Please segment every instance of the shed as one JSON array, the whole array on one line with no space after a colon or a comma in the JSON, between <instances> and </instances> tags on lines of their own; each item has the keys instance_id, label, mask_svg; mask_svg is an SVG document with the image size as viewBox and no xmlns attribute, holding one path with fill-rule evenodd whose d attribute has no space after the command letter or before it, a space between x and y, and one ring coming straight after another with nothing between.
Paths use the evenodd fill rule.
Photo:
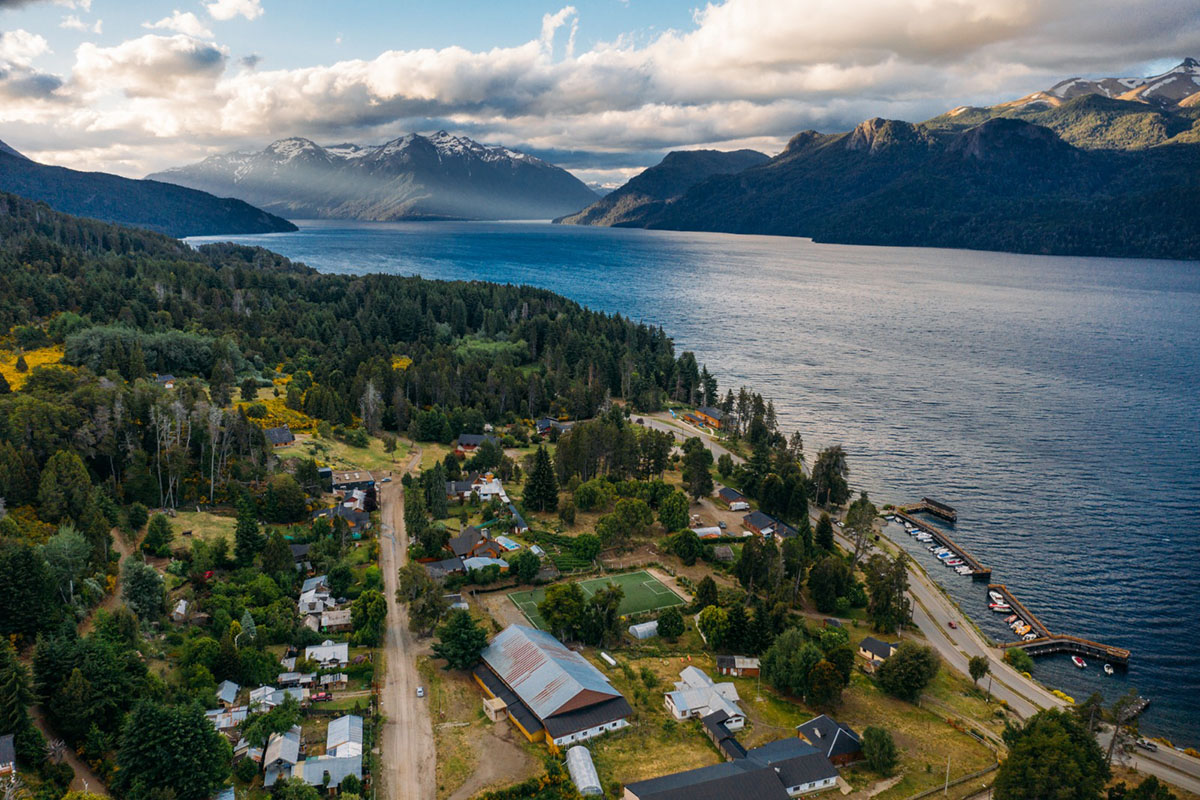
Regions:
<instances>
[{"instance_id":1,"label":"shed","mask_svg":"<svg viewBox=\"0 0 1200 800\"><path fill-rule=\"evenodd\" d=\"M186 599L178 600L173 609L171 616L172 621L179 623L186 622L189 605Z\"/></svg>"},{"instance_id":2,"label":"shed","mask_svg":"<svg viewBox=\"0 0 1200 800\"><path fill-rule=\"evenodd\" d=\"M581 796L603 796L603 791L595 767L589 752L585 746L577 745L567 750L566 761L571 778Z\"/></svg>"},{"instance_id":3,"label":"shed","mask_svg":"<svg viewBox=\"0 0 1200 800\"><path fill-rule=\"evenodd\" d=\"M658 635L658 620L652 620L652 621L635 624L629 627L629 632L635 638L641 640L647 639Z\"/></svg>"},{"instance_id":4,"label":"shed","mask_svg":"<svg viewBox=\"0 0 1200 800\"><path fill-rule=\"evenodd\" d=\"M541 558L545 557L546 553L541 547L535 544L530 546L529 550L535 555Z\"/></svg>"},{"instance_id":5,"label":"shed","mask_svg":"<svg viewBox=\"0 0 1200 800\"><path fill-rule=\"evenodd\" d=\"M507 704L501 697L484 697L484 707L485 713L490 720L494 722L503 722L507 715Z\"/></svg>"},{"instance_id":6,"label":"shed","mask_svg":"<svg viewBox=\"0 0 1200 800\"><path fill-rule=\"evenodd\" d=\"M734 560L734 554L731 545L717 545L713 551L713 555L716 560L723 563L732 563Z\"/></svg>"},{"instance_id":7,"label":"shed","mask_svg":"<svg viewBox=\"0 0 1200 800\"><path fill-rule=\"evenodd\" d=\"M270 444L274 447L283 447L291 444L296 440L288 425L284 426L264 429L264 434Z\"/></svg>"}]
</instances>

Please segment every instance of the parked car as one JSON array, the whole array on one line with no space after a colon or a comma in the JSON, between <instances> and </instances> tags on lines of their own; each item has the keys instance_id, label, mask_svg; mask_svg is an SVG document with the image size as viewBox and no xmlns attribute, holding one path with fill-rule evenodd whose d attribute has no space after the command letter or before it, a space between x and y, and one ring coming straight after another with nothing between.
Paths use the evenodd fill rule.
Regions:
<instances>
[{"instance_id":1,"label":"parked car","mask_svg":"<svg viewBox=\"0 0 1200 800\"><path fill-rule=\"evenodd\" d=\"M718 523L718 527L723 530L727 529L727 523L723 521L719 521Z\"/></svg>"},{"instance_id":2,"label":"parked car","mask_svg":"<svg viewBox=\"0 0 1200 800\"><path fill-rule=\"evenodd\" d=\"M1144 738L1141 738L1136 741L1137 746L1147 751L1156 752L1158 749L1157 743Z\"/></svg>"},{"instance_id":3,"label":"parked car","mask_svg":"<svg viewBox=\"0 0 1200 800\"><path fill-rule=\"evenodd\" d=\"M952 629L956 629L958 628L958 624L955 620L952 620L948 621L948 626Z\"/></svg>"},{"instance_id":4,"label":"parked car","mask_svg":"<svg viewBox=\"0 0 1200 800\"><path fill-rule=\"evenodd\" d=\"M381 479L381 483L387 483L392 481L392 477L385 477Z\"/></svg>"},{"instance_id":5,"label":"parked car","mask_svg":"<svg viewBox=\"0 0 1200 800\"><path fill-rule=\"evenodd\" d=\"M419 686L416 691L416 696L419 698L423 698L425 695L425 691L423 687Z\"/></svg>"},{"instance_id":6,"label":"parked car","mask_svg":"<svg viewBox=\"0 0 1200 800\"><path fill-rule=\"evenodd\" d=\"M310 701L314 703L332 701L333 697L331 693L327 692L318 692L310 696Z\"/></svg>"}]
</instances>

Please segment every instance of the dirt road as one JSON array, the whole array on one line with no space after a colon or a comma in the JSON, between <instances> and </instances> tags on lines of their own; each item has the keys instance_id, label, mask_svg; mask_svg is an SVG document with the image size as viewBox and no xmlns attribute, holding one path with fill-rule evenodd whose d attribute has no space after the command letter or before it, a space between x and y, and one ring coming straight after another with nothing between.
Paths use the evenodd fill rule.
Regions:
<instances>
[{"instance_id":1,"label":"dirt road","mask_svg":"<svg viewBox=\"0 0 1200 800\"><path fill-rule=\"evenodd\" d=\"M386 671L381 703L386 719L383 732L381 752L383 795L391 800L427 800L436 796L436 756L432 728L426 699L416 697L416 688L422 684L415 663L417 644L408 627L407 609L396 603L397 571L406 559L408 542L403 519L403 498L400 484L398 480L381 485L381 514L383 529L380 541L380 565L384 575L388 610L385 644ZM420 462L420 451L413 454L407 469L413 470Z\"/></svg>"}]
</instances>

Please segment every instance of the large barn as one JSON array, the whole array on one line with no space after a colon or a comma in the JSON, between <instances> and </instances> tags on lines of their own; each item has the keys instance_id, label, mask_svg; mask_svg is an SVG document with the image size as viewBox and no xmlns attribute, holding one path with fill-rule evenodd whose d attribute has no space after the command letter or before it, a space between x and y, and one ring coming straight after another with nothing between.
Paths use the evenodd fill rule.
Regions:
<instances>
[{"instance_id":1,"label":"large barn","mask_svg":"<svg viewBox=\"0 0 1200 800\"><path fill-rule=\"evenodd\" d=\"M632 708L599 670L579 654L569 649L551 635L530 627L514 625L499 633L481 655L482 661L474 670L474 675L489 697L505 702L507 715L531 741L546 741L553 750L628 726Z\"/></svg>"}]
</instances>

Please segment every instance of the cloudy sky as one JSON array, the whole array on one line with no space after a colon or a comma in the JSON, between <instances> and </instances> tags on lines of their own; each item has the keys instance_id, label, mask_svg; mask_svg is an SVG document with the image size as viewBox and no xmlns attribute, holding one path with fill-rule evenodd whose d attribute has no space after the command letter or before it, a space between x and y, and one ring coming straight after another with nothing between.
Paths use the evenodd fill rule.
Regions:
<instances>
[{"instance_id":1,"label":"cloudy sky","mask_svg":"<svg viewBox=\"0 0 1200 800\"><path fill-rule=\"evenodd\" d=\"M841 130L874 115L921 121L959 104L985 104L1016 97L1076 75L1152 75L1190 55L1200 57L1200 17L1195 0L717 0L706 5L666 0L448 0L0 0L0 139L42 162L136 176L226 150L261 147L277 138L299 134L321 142L379 143L408 132L445 129L536 153L572 170L583 179L615 184L676 148L751 146L774 154L799 129Z\"/></svg>"}]
</instances>

